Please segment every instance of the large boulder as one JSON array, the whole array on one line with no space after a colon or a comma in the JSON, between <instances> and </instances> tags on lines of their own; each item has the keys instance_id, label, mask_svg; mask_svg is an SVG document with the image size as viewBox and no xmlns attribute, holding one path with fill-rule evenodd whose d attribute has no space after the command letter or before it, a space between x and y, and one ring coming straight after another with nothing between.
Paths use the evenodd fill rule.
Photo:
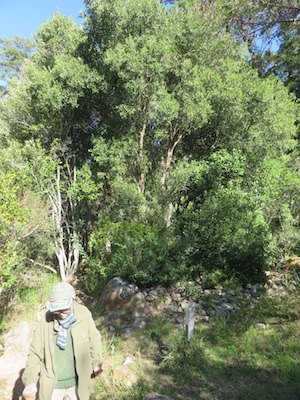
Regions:
<instances>
[{"instance_id":1,"label":"large boulder","mask_svg":"<svg viewBox=\"0 0 300 400\"><path fill-rule=\"evenodd\" d=\"M127 308L132 304L134 296L138 292L138 288L134 285L127 282L121 278L117 277L111 279L106 286L103 291L100 298L101 303L108 309L113 310L117 310Z\"/></svg>"}]
</instances>

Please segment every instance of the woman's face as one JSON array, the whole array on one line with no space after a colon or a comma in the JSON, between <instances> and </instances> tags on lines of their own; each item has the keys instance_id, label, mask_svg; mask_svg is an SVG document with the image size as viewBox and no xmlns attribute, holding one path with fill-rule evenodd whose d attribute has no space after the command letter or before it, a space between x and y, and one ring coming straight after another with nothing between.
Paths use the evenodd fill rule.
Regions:
<instances>
[{"instance_id":1,"label":"woman's face","mask_svg":"<svg viewBox=\"0 0 300 400\"><path fill-rule=\"evenodd\" d=\"M58 316L59 319L65 319L68 315L70 312L70 308L67 308L69 309L55 311L54 314Z\"/></svg>"}]
</instances>

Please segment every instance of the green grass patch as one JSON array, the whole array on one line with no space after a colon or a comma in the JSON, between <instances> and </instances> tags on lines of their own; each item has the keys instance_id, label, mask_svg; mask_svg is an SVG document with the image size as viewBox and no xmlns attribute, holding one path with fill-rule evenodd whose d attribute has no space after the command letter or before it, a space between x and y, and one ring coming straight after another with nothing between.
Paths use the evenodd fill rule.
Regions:
<instances>
[{"instance_id":1,"label":"green grass patch","mask_svg":"<svg viewBox=\"0 0 300 400\"><path fill-rule=\"evenodd\" d=\"M163 320L154 320L143 333L136 334L130 337L110 337L108 349L114 347L114 355L105 352L110 371L99 382L97 390L99 397L104 400L113 399L141 400L146 394L155 391L169 396L176 400L258 400L295 400L300 398L300 323L298 317L298 301L296 296L287 298L267 299L258 300L252 308L247 304L241 305L239 312L234 316L216 319L208 324L196 323L194 335L190 342L186 342L184 329ZM126 387L126 378L117 382L114 378L114 369L127 357L133 357L133 363L129 368L136 377L136 382ZM115 362L113 366L109 361L113 357Z\"/></svg>"}]
</instances>

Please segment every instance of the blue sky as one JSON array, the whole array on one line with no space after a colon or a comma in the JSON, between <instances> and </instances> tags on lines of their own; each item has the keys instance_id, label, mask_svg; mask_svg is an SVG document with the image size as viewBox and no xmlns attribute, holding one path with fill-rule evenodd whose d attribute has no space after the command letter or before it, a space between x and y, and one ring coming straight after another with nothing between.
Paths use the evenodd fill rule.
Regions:
<instances>
[{"instance_id":1,"label":"blue sky","mask_svg":"<svg viewBox=\"0 0 300 400\"><path fill-rule=\"evenodd\" d=\"M78 17L79 11L85 8L83 0L0 0L0 14L1 18L0 27L0 37L6 37L12 39L15 35L24 36L27 38L32 39L32 34L37 32L38 28L48 19L51 19L53 14L59 11L62 15L67 17L71 16L78 24L83 21Z\"/></svg>"}]
</instances>

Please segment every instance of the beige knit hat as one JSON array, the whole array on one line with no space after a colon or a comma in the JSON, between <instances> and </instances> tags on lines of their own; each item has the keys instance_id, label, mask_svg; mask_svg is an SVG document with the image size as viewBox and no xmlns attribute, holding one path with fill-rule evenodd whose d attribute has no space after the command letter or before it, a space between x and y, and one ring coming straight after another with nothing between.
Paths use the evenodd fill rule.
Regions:
<instances>
[{"instance_id":1,"label":"beige knit hat","mask_svg":"<svg viewBox=\"0 0 300 400\"><path fill-rule=\"evenodd\" d=\"M74 288L68 283L66 282L60 282L56 284L55 284L50 293L49 298L50 303L49 306L50 311L53 312L67 309L71 307L72 303L76 296Z\"/></svg>"}]
</instances>

